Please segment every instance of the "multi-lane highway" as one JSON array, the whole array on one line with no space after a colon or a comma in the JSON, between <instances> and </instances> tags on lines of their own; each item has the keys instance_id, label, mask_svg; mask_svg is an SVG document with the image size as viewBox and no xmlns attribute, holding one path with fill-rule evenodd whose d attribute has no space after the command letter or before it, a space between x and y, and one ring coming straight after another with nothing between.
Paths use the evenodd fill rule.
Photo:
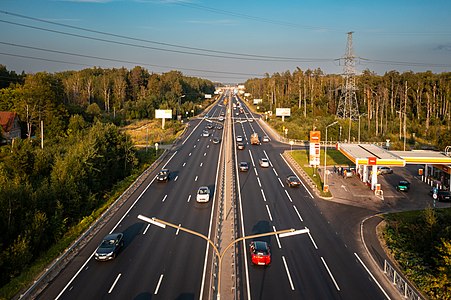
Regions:
<instances>
[{"instance_id":1,"label":"multi-lane highway","mask_svg":"<svg viewBox=\"0 0 451 300\"><path fill-rule=\"evenodd\" d=\"M245 146L243 150L238 150L234 141L233 148L235 168L239 231L237 237L291 228L300 229L309 228L310 233L284 238L273 236L261 239L269 243L272 254L272 263L268 266L253 266L250 260L248 245L250 241L240 244L237 268L239 268L238 293L241 299L384 299L389 298L374 280L361 262L357 251L344 243L324 217L307 187L291 188L285 184L286 176L293 173L281 154L281 147L274 141L252 146L249 141L250 135L255 132L261 137L268 134L240 99L230 95L225 95L208 111L209 119L201 118L190 121L188 129L178 143L167 153L166 158L115 215L48 287L40 294L39 299L208 299L213 298L211 257L212 251L204 240L171 228L163 229L138 220L138 214L158 218L196 231L213 239L216 220L216 212L220 159L224 143L212 143L214 136L223 139L224 129L211 128L206 129L206 125L221 123L220 116L225 115L228 122L232 122L233 136L242 136ZM103 236L111 232L124 232L125 245L115 260L107 262L97 262L93 255ZM212 192L209 203L196 203L196 191L201 186L208 186ZM155 181L156 172L162 168L169 168L170 180L165 183ZM248 172L238 172L237 164L241 161L247 161L250 167ZM263 169L259 164L259 158L267 158L271 165ZM242 110L232 107L231 103L241 103ZM226 96L229 100L227 108L223 103ZM209 136L203 136L203 130L208 130Z\"/></svg>"}]
</instances>

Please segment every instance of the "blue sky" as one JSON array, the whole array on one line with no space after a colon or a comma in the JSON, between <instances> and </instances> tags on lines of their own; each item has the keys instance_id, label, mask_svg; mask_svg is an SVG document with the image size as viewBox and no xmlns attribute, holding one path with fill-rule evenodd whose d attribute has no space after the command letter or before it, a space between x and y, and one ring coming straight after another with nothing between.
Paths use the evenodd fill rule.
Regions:
<instances>
[{"instance_id":1,"label":"blue sky","mask_svg":"<svg viewBox=\"0 0 451 300\"><path fill-rule=\"evenodd\" d=\"M449 72L451 68L451 1L445 0L340 1L300 0L261 1L147 0L0 0L0 63L6 66L8 70L31 73L42 71L55 72L67 70L78 70L94 66L105 68L142 66L151 72L160 73L176 69L190 76L196 76L216 81L233 83L244 82L247 78L264 76L265 73L292 71L298 67L303 70L320 68L326 73L342 74L342 65L337 59L343 57L346 50L347 32L353 31L353 48L355 56L359 57L356 67L358 73L366 69L382 74L391 70L419 72L429 70L436 72Z\"/></svg>"}]
</instances>

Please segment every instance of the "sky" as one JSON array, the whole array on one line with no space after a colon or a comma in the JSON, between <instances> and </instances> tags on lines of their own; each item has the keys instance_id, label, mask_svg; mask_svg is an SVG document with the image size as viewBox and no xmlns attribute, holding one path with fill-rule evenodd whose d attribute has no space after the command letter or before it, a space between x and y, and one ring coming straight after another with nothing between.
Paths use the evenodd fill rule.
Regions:
<instances>
[{"instance_id":1,"label":"sky","mask_svg":"<svg viewBox=\"0 0 451 300\"><path fill-rule=\"evenodd\" d=\"M181 71L184 75L204 78L223 83L242 83L251 78L260 78L278 72L313 69L320 68L325 74L342 74L349 32L352 32L352 53L355 57L357 75L366 69L381 75L390 70L421 72L430 70L436 73L451 72L451 0L379 0L375 1L353 0L253 0L249 1L181 0L0 0L0 63L10 71L32 73L43 71L51 73L70 70L79 70L92 67L113 68L142 66L151 72L160 74L172 70Z\"/></svg>"}]
</instances>

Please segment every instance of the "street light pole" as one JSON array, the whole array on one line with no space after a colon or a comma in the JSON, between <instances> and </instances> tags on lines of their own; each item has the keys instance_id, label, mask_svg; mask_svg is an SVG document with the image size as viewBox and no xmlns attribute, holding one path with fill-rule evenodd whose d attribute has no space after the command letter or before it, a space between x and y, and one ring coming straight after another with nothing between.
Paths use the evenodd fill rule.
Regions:
<instances>
[{"instance_id":1,"label":"street light pole","mask_svg":"<svg viewBox=\"0 0 451 300\"><path fill-rule=\"evenodd\" d=\"M336 121L326 126L326 135L325 139L324 156L324 173L323 186L323 190L325 193L326 186L327 182L326 184L327 177L326 173L327 161L327 144L328 140L327 133L328 128L338 123L338 121Z\"/></svg>"},{"instance_id":2,"label":"street light pole","mask_svg":"<svg viewBox=\"0 0 451 300\"><path fill-rule=\"evenodd\" d=\"M150 218L142 215L138 215L138 219L149 223L155 225L164 229L168 226L194 235L200 237L205 240L211 245L218 260L218 285L217 300L220 300L221 280L222 259L227 251L229 249L235 244L239 242L244 240L274 235L279 235L279 238L288 237L300 234L309 233L309 229L307 227L304 229L296 230L292 228L288 229L247 236L244 236L230 242L224 249L221 253L214 243L206 236L202 234L192 230L183 227L154 217Z\"/></svg>"}]
</instances>

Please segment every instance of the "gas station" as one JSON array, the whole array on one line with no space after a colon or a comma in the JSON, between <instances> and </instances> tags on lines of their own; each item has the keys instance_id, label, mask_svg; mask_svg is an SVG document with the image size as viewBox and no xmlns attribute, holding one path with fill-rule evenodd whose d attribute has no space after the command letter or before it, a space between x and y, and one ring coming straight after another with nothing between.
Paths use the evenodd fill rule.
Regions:
<instances>
[{"instance_id":1,"label":"gas station","mask_svg":"<svg viewBox=\"0 0 451 300\"><path fill-rule=\"evenodd\" d=\"M395 151L390 151L374 144L356 144L338 143L336 148L344 155L356 165L356 173L362 182L368 184L375 193L381 193L381 188L377 181L377 170L379 166L398 167L403 167L407 164L424 165L418 169L418 174L422 180L432 186L436 186L439 189L443 189L450 190L451 172L451 151L450 146L446 148L445 152L441 152L429 150Z\"/></svg>"}]
</instances>

